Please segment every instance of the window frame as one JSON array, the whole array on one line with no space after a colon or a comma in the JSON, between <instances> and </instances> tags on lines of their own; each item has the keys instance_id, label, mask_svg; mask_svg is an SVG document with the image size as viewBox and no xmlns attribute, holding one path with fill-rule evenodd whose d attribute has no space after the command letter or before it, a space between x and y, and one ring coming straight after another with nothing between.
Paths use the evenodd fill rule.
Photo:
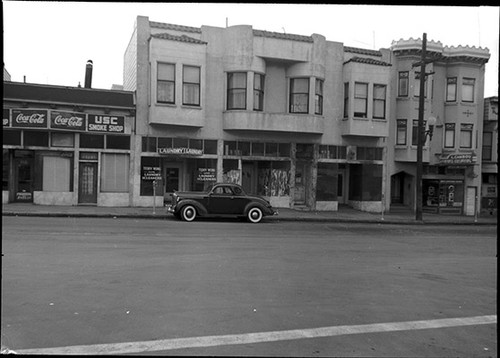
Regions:
<instances>
[{"instance_id":1,"label":"window frame","mask_svg":"<svg viewBox=\"0 0 500 358\"><path fill-rule=\"evenodd\" d=\"M455 140L456 128L456 124L454 123L445 123L444 138L444 148L455 148ZM448 140L450 138L451 138L451 146ZM448 136L448 133L452 133L451 137Z\"/></svg>"},{"instance_id":2,"label":"window frame","mask_svg":"<svg viewBox=\"0 0 500 358\"><path fill-rule=\"evenodd\" d=\"M182 75L183 85L182 105L201 107L201 67L192 65L183 65L183 71ZM186 68L198 69L198 77L197 82L191 82L186 80ZM197 94L196 98L193 103L189 103L186 99L187 88L191 87L197 89Z\"/></svg>"},{"instance_id":3,"label":"window frame","mask_svg":"<svg viewBox=\"0 0 500 358\"><path fill-rule=\"evenodd\" d=\"M247 72L239 71L235 71L233 72L227 72L227 97L226 106L227 110L247 110L247 90L248 76ZM237 87L232 85L232 77L238 75L244 75L245 78L244 81L245 84L244 87ZM234 101L235 95L238 94L244 94L245 99L241 107L236 105L236 101Z\"/></svg>"},{"instance_id":4,"label":"window frame","mask_svg":"<svg viewBox=\"0 0 500 358\"><path fill-rule=\"evenodd\" d=\"M396 145L402 145L406 146L407 144L407 139L408 123L407 119L397 119L396 132ZM400 136L400 134L404 134L403 137ZM404 141L400 141L401 137Z\"/></svg>"},{"instance_id":5,"label":"window frame","mask_svg":"<svg viewBox=\"0 0 500 358\"><path fill-rule=\"evenodd\" d=\"M354 110L353 114L354 118L367 118L368 110L368 94L369 84L365 82L355 82L354 85ZM363 85L366 89L364 98L357 93L357 87ZM363 101L364 103L364 112L357 112L357 102L359 101Z\"/></svg>"},{"instance_id":6,"label":"window frame","mask_svg":"<svg viewBox=\"0 0 500 358\"><path fill-rule=\"evenodd\" d=\"M386 110L387 90L387 85L383 84L373 84L373 100L372 98L373 104L373 109L372 107L373 114L373 118L376 119L386 119ZM376 103L377 103L382 101L383 105L383 112L382 116L376 116ZM383 99L377 98L376 97L376 88L383 88L384 92Z\"/></svg>"},{"instance_id":7,"label":"window frame","mask_svg":"<svg viewBox=\"0 0 500 358\"><path fill-rule=\"evenodd\" d=\"M446 88L446 102L456 102L457 98L457 85L458 81L457 77L447 77ZM453 97L450 97L450 88L452 88L454 89L453 93Z\"/></svg>"},{"instance_id":8,"label":"window frame","mask_svg":"<svg viewBox=\"0 0 500 358\"><path fill-rule=\"evenodd\" d=\"M460 148L465 149L471 149L473 146L473 136L474 124L470 123L461 123L460 126ZM467 134L467 137L463 136ZM468 143L468 145L464 145ZM466 142L465 144L463 143Z\"/></svg>"},{"instance_id":9,"label":"window frame","mask_svg":"<svg viewBox=\"0 0 500 358\"><path fill-rule=\"evenodd\" d=\"M420 97L420 71L415 71L414 74L414 97ZM428 84L427 79L428 81L428 76L424 74L425 78L424 79L424 98L427 98L428 96Z\"/></svg>"},{"instance_id":10,"label":"window frame","mask_svg":"<svg viewBox=\"0 0 500 358\"><path fill-rule=\"evenodd\" d=\"M408 97L409 95L409 71L399 71L398 76L398 97Z\"/></svg>"},{"instance_id":11,"label":"window frame","mask_svg":"<svg viewBox=\"0 0 500 358\"><path fill-rule=\"evenodd\" d=\"M306 77L296 77L294 78L290 78L289 89L290 87L289 108L289 113L298 114L309 114L309 106L310 84L310 78ZM296 81L307 81L307 92L296 92L295 90L296 84L295 86ZM295 104L295 98L302 99L304 96L306 99L305 104L305 110L296 110L296 108L302 108L304 105L303 103Z\"/></svg>"},{"instance_id":12,"label":"window frame","mask_svg":"<svg viewBox=\"0 0 500 358\"><path fill-rule=\"evenodd\" d=\"M318 115L323 115L323 100L324 80L316 78L315 83L315 114Z\"/></svg>"},{"instance_id":13,"label":"window frame","mask_svg":"<svg viewBox=\"0 0 500 358\"><path fill-rule=\"evenodd\" d=\"M263 111L264 105L264 93L265 79L265 75L260 73L254 73L254 78L253 93L254 91L253 110L256 111ZM259 86L257 87L256 85L258 82Z\"/></svg>"},{"instance_id":14,"label":"window frame","mask_svg":"<svg viewBox=\"0 0 500 358\"><path fill-rule=\"evenodd\" d=\"M157 103L166 104L175 104L176 100L176 63L161 62L157 62L157 74L156 78L157 82L157 95L156 97ZM162 65L173 67L173 79L160 79L160 68ZM160 99L160 84L165 84L169 87L172 92L171 96L172 98L171 100L165 99Z\"/></svg>"},{"instance_id":15,"label":"window frame","mask_svg":"<svg viewBox=\"0 0 500 358\"><path fill-rule=\"evenodd\" d=\"M474 103L475 93L475 86L476 80L475 78L471 78L466 77L462 78L462 85L461 98L462 102L470 103ZM464 89L470 87L472 87L471 99L465 99L464 97L464 93L465 93ZM473 84L466 84L466 82L470 82Z\"/></svg>"},{"instance_id":16,"label":"window frame","mask_svg":"<svg viewBox=\"0 0 500 358\"><path fill-rule=\"evenodd\" d=\"M482 155L482 160L485 161L492 161L493 138L493 132L488 131L484 131L486 132L483 132ZM487 141L486 139L488 135L489 139Z\"/></svg>"},{"instance_id":17,"label":"window frame","mask_svg":"<svg viewBox=\"0 0 500 358\"><path fill-rule=\"evenodd\" d=\"M349 82L345 82L344 85L344 118L348 118L349 116Z\"/></svg>"}]
</instances>

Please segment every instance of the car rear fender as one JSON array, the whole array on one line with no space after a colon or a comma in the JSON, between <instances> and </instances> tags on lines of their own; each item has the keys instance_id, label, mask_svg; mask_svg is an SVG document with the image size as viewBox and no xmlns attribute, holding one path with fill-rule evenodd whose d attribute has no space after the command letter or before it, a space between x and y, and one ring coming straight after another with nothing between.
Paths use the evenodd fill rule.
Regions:
<instances>
[{"instance_id":1,"label":"car rear fender","mask_svg":"<svg viewBox=\"0 0 500 358\"><path fill-rule=\"evenodd\" d=\"M268 215L269 211L269 209L264 205L258 202L251 202L247 204L245 208L244 213L245 217L247 215L249 210L254 207L257 207L261 209L264 215Z\"/></svg>"},{"instance_id":2,"label":"car rear fender","mask_svg":"<svg viewBox=\"0 0 500 358\"><path fill-rule=\"evenodd\" d=\"M179 213L185 205L193 205L196 209L199 215L206 215L207 213L207 211L205 207L197 201L196 200L188 199L183 199L177 204L178 210Z\"/></svg>"}]
</instances>

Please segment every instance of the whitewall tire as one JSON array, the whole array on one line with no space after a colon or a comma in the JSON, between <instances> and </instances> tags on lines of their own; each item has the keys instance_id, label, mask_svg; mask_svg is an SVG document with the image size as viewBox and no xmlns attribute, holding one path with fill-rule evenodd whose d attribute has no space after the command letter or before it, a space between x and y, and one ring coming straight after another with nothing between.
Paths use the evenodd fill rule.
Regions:
<instances>
[{"instance_id":1,"label":"whitewall tire","mask_svg":"<svg viewBox=\"0 0 500 358\"><path fill-rule=\"evenodd\" d=\"M190 205L185 205L181 210L181 217L184 221L191 222L195 220L197 214L196 209L194 206Z\"/></svg>"},{"instance_id":2,"label":"whitewall tire","mask_svg":"<svg viewBox=\"0 0 500 358\"><path fill-rule=\"evenodd\" d=\"M252 223L258 223L262 220L263 216L262 210L261 209L257 207L253 207L248 211L247 216L248 221Z\"/></svg>"}]
</instances>

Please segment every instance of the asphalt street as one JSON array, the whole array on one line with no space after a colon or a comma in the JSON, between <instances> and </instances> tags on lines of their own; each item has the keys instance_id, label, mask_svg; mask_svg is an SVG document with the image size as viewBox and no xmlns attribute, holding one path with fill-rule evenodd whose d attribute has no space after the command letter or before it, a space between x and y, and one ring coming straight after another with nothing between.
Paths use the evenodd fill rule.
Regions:
<instances>
[{"instance_id":1,"label":"asphalt street","mask_svg":"<svg viewBox=\"0 0 500 358\"><path fill-rule=\"evenodd\" d=\"M344 223L264 222L258 225L232 220L202 220L191 223L141 219L2 217L2 347L21 353L61 353L66 352L102 353L177 355L328 356L497 357L496 328L496 226L465 226L385 225Z\"/></svg>"}]
</instances>

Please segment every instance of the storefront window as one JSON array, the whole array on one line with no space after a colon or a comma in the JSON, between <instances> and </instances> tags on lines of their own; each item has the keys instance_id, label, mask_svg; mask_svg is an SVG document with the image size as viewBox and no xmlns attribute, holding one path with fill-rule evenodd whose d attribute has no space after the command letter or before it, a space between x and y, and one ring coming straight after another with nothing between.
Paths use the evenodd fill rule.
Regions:
<instances>
[{"instance_id":1,"label":"storefront window","mask_svg":"<svg viewBox=\"0 0 500 358\"><path fill-rule=\"evenodd\" d=\"M118 135L107 135L106 138L106 148L111 149L120 149L129 150L130 148L130 136Z\"/></svg>"},{"instance_id":2,"label":"storefront window","mask_svg":"<svg viewBox=\"0 0 500 358\"><path fill-rule=\"evenodd\" d=\"M238 167L238 160L232 159L224 159L223 162L223 182L227 183L231 183L240 184L241 182L241 172Z\"/></svg>"},{"instance_id":3,"label":"storefront window","mask_svg":"<svg viewBox=\"0 0 500 358\"><path fill-rule=\"evenodd\" d=\"M105 153L102 155L101 176L101 192L127 192L129 185L128 177L129 169L129 154L111 154Z\"/></svg>"},{"instance_id":4,"label":"storefront window","mask_svg":"<svg viewBox=\"0 0 500 358\"><path fill-rule=\"evenodd\" d=\"M8 190L10 165L9 154L9 150L4 149L3 152L3 162L2 160L3 168L3 190L6 191Z\"/></svg>"},{"instance_id":5,"label":"storefront window","mask_svg":"<svg viewBox=\"0 0 500 358\"><path fill-rule=\"evenodd\" d=\"M259 161L257 168L257 194L264 196L286 196L290 195L290 188L289 184L290 180L290 162Z\"/></svg>"},{"instance_id":6,"label":"storefront window","mask_svg":"<svg viewBox=\"0 0 500 358\"><path fill-rule=\"evenodd\" d=\"M316 196L316 201L337 201L337 194L338 164L334 163L318 163L317 177Z\"/></svg>"},{"instance_id":7,"label":"storefront window","mask_svg":"<svg viewBox=\"0 0 500 358\"><path fill-rule=\"evenodd\" d=\"M153 153L157 152L157 138L155 137L142 137L142 152L153 152Z\"/></svg>"},{"instance_id":8,"label":"storefront window","mask_svg":"<svg viewBox=\"0 0 500 358\"><path fill-rule=\"evenodd\" d=\"M51 146L56 147L74 147L74 134L72 133L64 133L55 132L51 133Z\"/></svg>"},{"instance_id":9,"label":"storefront window","mask_svg":"<svg viewBox=\"0 0 500 358\"><path fill-rule=\"evenodd\" d=\"M349 167L350 172L349 179L349 200L360 201L381 201L382 185L382 165L372 164L350 164Z\"/></svg>"},{"instance_id":10,"label":"storefront window","mask_svg":"<svg viewBox=\"0 0 500 358\"><path fill-rule=\"evenodd\" d=\"M431 208L462 208L464 196L464 188L463 181L459 180L423 180L423 206Z\"/></svg>"},{"instance_id":11,"label":"storefront window","mask_svg":"<svg viewBox=\"0 0 500 358\"><path fill-rule=\"evenodd\" d=\"M153 196L153 179L157 176L159 172L161 177L161 167L160 162L161 158L157 157L141 157L141 171L140 194L142 196ZM157 180L156 191L156 196L163 196L163 185L162 180Z\"/></svg>"},{"instance_id":12,"label":"storefront window","mask_svg":"<svg viewBox=\"0 0 500 358\"><path fill-rule=\"evenodd\" d=\"M72 190L71 185L72 159L68 157L54 156L43 156L43 170L42 185L43 191L52 192L68 192Z\"/></svg>"},{"instance_id":13,"label":"storefront window","mask_svg":"<svg viewBox=\"0 0 500 358\"><path fill-rule=\"evenodd\" d=\"M204 140L204 154L217 154L217 140Z\"/></svg>"},{"instance_id":14,"label":"storefront window","mask_svg":"<svg viewBox=\"0 0 500 358\"><path fill-rule=\"evenodd\" d=\"M206 191L211 185L217 181L217 159L196 159L189 162L188 171L190 174L191 181L190 182L190 190L197 191Z\"/></svg>"}]
</instances>

